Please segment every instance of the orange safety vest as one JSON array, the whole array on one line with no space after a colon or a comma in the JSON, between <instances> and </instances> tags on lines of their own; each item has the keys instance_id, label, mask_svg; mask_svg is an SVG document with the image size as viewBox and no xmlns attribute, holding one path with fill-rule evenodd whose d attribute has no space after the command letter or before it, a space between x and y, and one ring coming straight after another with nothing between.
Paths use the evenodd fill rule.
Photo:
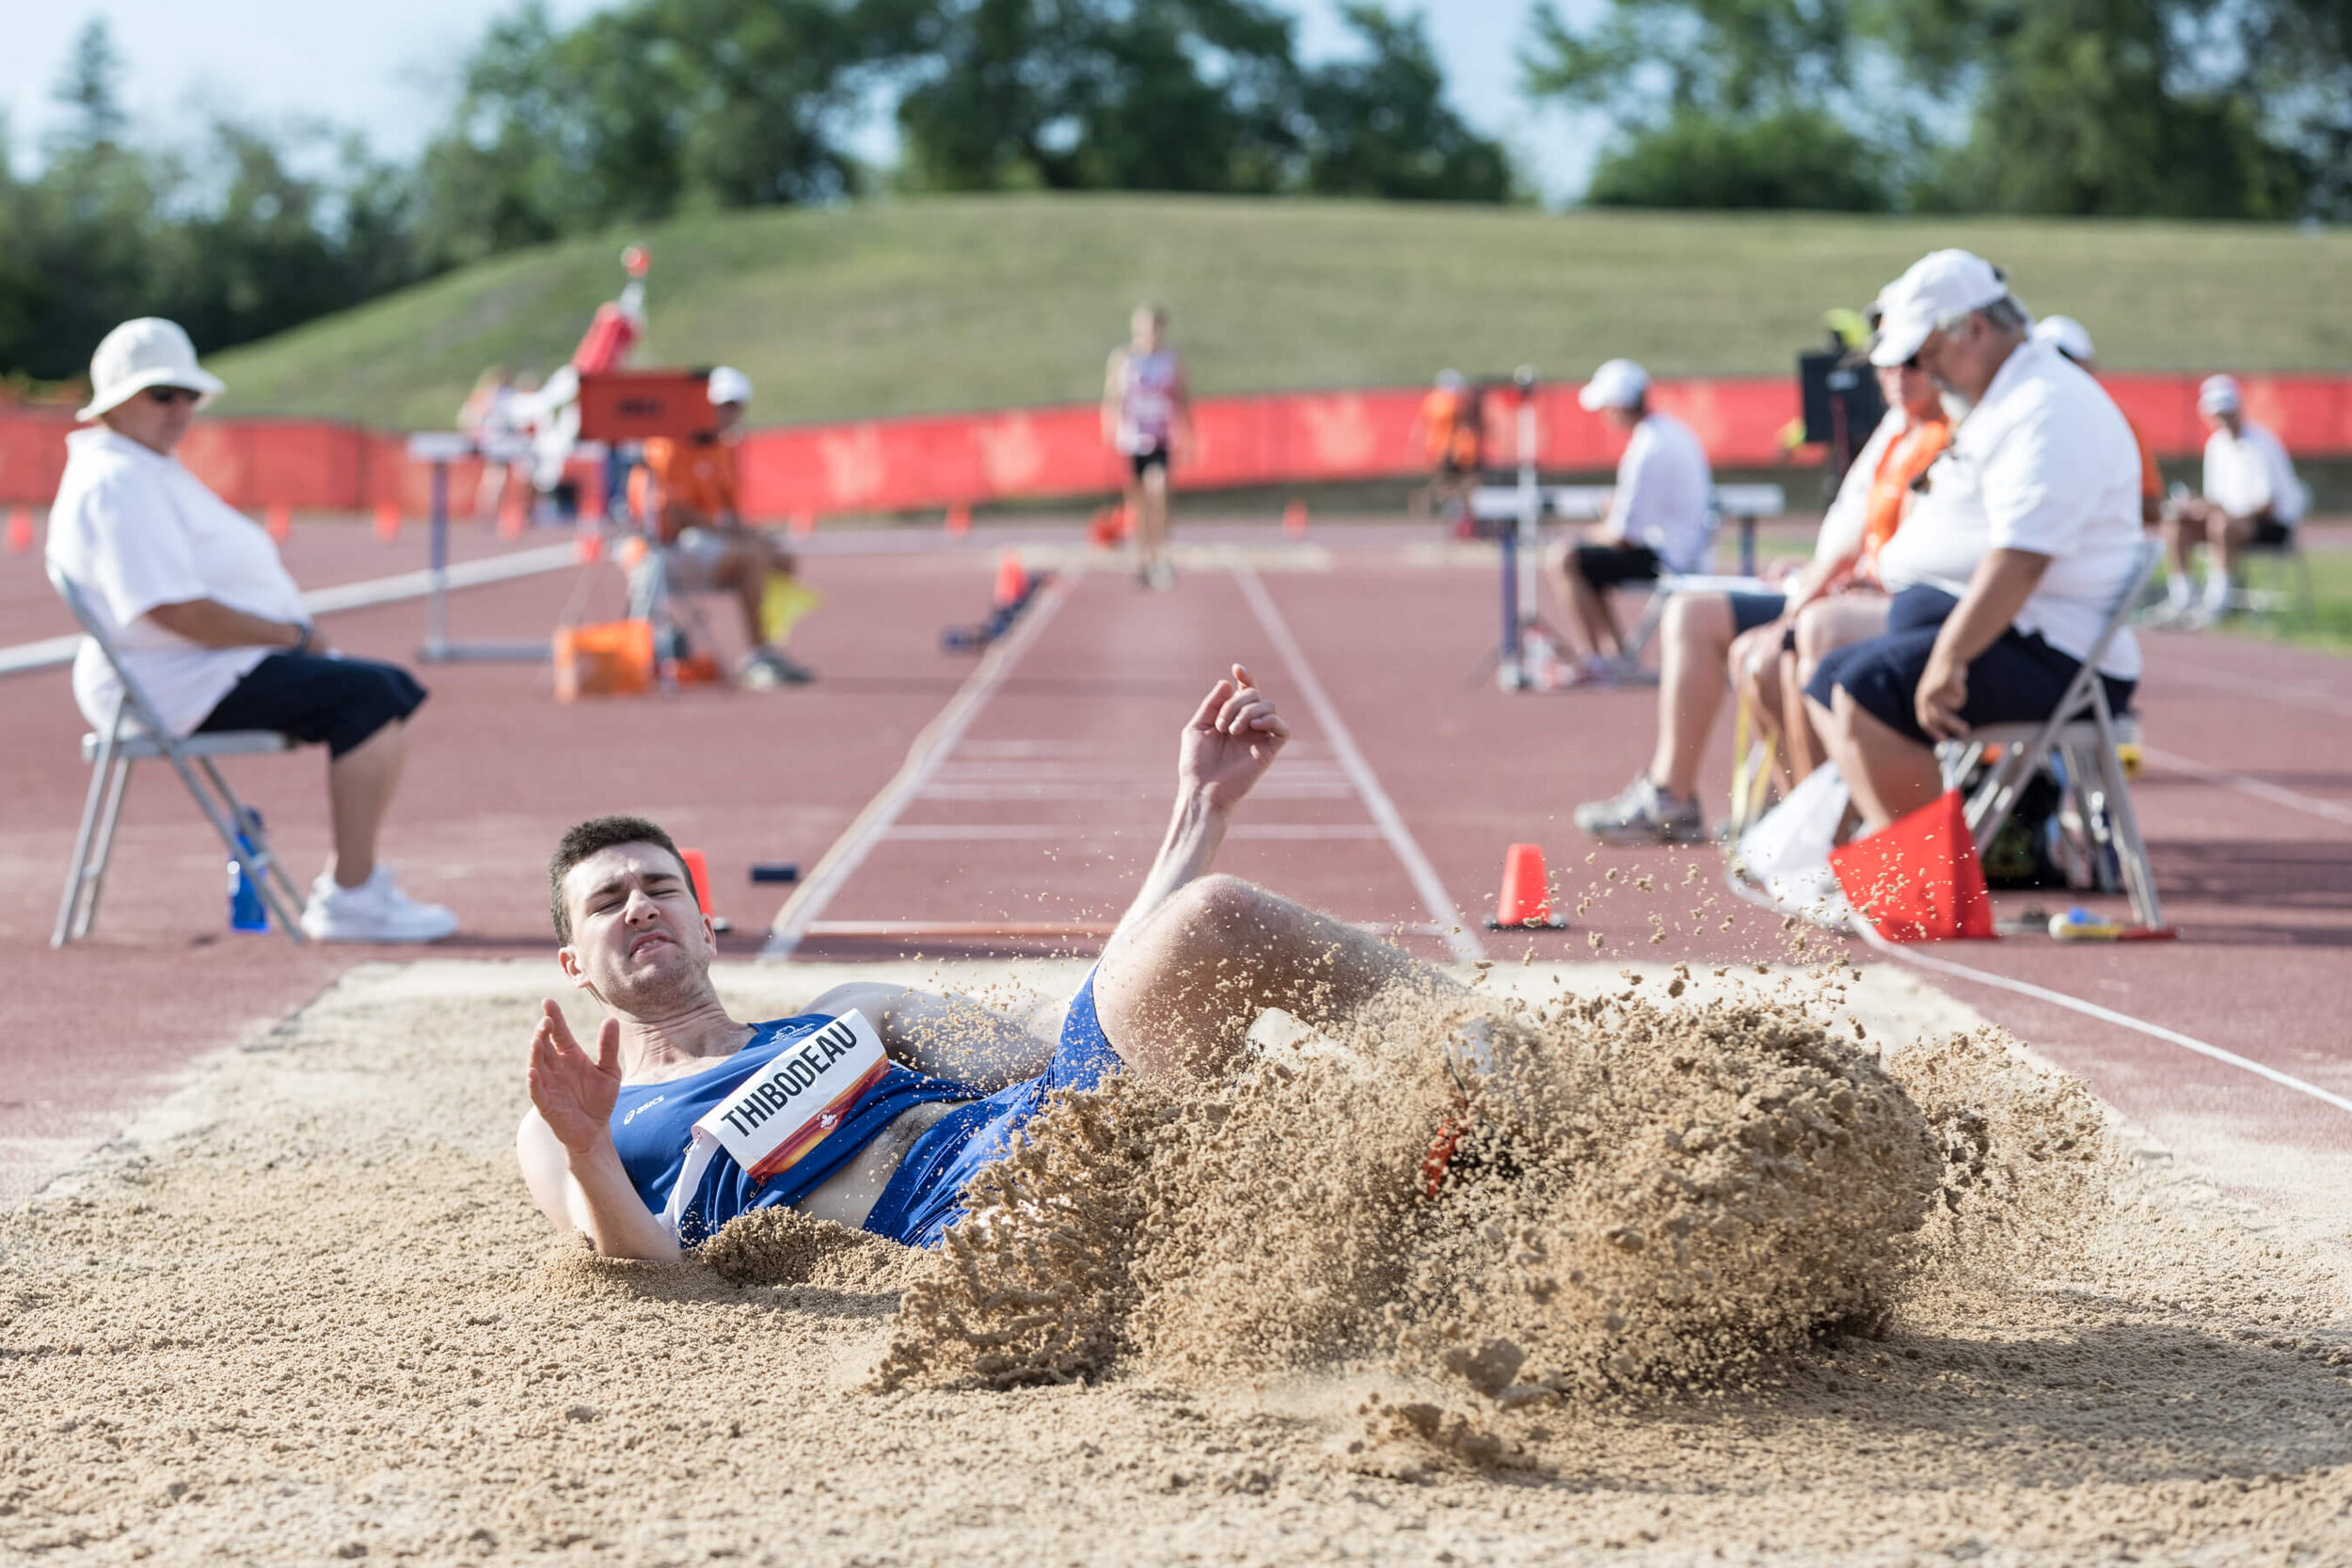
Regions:
<instances>
[{"instance_id":1,"label":"orange safety vest","mask_svg":"<svg viewBox=\"0 0 2352 1568\"><path fill-rule=\"evenodd\" d=\"M632 488L632 499L640 515L652 518L665 544L673 533L660 515L672 506L697 514L707 521L739 513L736 444L727 440L653 437L643 443L643 469Z\"/></svg>"},{"instance_id":2,"label":"orange safety vest","mask_svg":"<svg viewBox=\"0 0 2352 1568\"><path fill-rule=\"evenodd\" d=\"M1948 445L1951 425L1940 417L1920 420L1889 443L1881 455L1865 505L1865 527L1858 573L1874 578L1877 554L1900 528L1912 484Z\"/></svg>"},{"instance_id":3,"label":"orange safety vest","mask_svg":"<svg viewBox=\"0 0 2352 1568\"><path fill-rule=\"evenodd\" d=\"M1470 467L1477 464L1481 440L1476 396L1467 388L1453 390L1438 388L1426 395L1421 411L1425 429L1425 453L1432 463L1450 460L1458 467Z\"/></svg>"}]
</instances>

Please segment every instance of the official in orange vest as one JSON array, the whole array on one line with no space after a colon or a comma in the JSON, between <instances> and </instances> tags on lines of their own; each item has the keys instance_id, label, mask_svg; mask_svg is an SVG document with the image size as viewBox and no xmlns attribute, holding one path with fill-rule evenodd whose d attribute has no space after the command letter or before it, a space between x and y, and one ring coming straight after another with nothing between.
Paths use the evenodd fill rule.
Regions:
<instances>
[{"instance_id":1,"label":"official in orange vest","mask_svg":"<svg viewBox=\"0 0 2352 1568\"><path fill-rule=\"evenodd\" d=\"M813 681L815 673L784 654L780 628L771 626L771 584L794 576L796 561L771 534L743 525L739 501L738 446L753 384L740 371L722 365L708 372L708 396L717 420L714 432L681 440L659 436L646 440L631 499L662 549L670 588L684 592L723 591L733 594L740 607L750 646L737 671L739 684L755 689Z\"/></svg>"}]
</instances>

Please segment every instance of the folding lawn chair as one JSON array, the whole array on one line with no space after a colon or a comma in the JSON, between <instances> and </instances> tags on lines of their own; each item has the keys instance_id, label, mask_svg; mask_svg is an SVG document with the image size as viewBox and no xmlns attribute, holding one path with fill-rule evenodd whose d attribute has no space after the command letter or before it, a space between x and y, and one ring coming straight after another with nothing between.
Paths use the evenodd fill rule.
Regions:
<instances>
[{"instance_id":1,"label":"folding lawn chair","mask_svg":"<svg viewBox=\"0 0 2352 1568\"><path fill-rule=\"evenodd\" d=\"M2300 523L2286 530L2284 538L2273 543L2249 542L2242 546L2241 570L2246 556L2267 556L2279 559L2295 582L2293 594L2296 611L2307 622L2316 615L2316 589L2310 560L2301 546ZM2233 610L2268 616L2281 610L2287 595L2284 591L2251 588L2242 578L2232 585L2229 605ZM2312 499L2311 486L2297 480L2302 498L2301 516L2309 516Z\"/></svg>"},{"instance_id":2,"label":"folding lawn chair","mask_svg":"<svg viewBox=\"0 0 2352 1568\"><path fill-rule=\"evenodd\" d=\"M1711 493L1705 533L1691 572L1661 570L1650 588L1642 617L1625 642L1614 679L1624 684L1653 683L1658 676L1642 665L1647 645L1654 638L1673 595L1688 593L1772 593L1773 585L1753 575L1715 575L1703 570L1712 561L1716 540L1725 516L1738 518L1743 530L1743 565L1753 565L1753 526L1759 515L1777 515L1785 507L1785 494L1779 485L1718 485Z\"/></svg>"},{"instance_id":3,"label":"folding lawn chair","mask_svg":"<svg viewBox=\"0 0 2352 1568\"><path fill-rule=\"evenodd\" d=\"M262 827L233 793L215 764L217 757L291 751L294 743L275 731L227 732L173 736L102 628L78 587L52 568L50 578L81 627L116 672L121 691L105 729L83 736L82 753L92 773L51 945L57 948L87 935L94 920L132 764L159 757L169 762L281 930L298 946L306 941L297 921L302 900L274 858Z\"/></svg>"},{"instance_id":4,"label":"folding lawn chair","mask_svg":"<svg viewBox=\"0 0 2352 1568\"><path fill-rule=\"evenodd\" d=\"M2042 722L1979 726L1964 741L1945 743L1939 750L1947 787L1957 789L1993 748L2000 756L1966 801L1965 816L1980 857L2016 807L2024 788L2054 754L2061 766L2065 787L2092 844L2094 872L2105 872L2101 849L2112 853L2139 926L2152 931L2164 929L2156 889L2133 806L2120 746L2137 744L2139 728L2134 716L2112 714L2096 667L2125 623L2163 552L2159 541L2143 538L2128 582L2110 607L2101 633L2052 714Z\"/></svg>"}]
</instances>

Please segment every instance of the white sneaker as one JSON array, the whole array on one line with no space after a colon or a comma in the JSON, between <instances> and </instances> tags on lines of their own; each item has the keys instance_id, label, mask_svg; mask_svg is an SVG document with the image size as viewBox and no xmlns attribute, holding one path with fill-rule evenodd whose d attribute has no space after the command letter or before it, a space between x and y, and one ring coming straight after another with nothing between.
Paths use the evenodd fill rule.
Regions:
<instances>
[{"instance_id":1,"label":"white sneaker","mask_svg":"<svg viewBox=\"0 0 2352 1568\"><path fill-rule=\"evenodd\" d=\"M316 941L364 942L430 942L443 939L458 929L458 918L446 907L414 900L398 888L389 867L380 862L367 881L356 888L342 888L324 872L314 883L299 923L305 934Z\"/></svg>"}]
</instances>

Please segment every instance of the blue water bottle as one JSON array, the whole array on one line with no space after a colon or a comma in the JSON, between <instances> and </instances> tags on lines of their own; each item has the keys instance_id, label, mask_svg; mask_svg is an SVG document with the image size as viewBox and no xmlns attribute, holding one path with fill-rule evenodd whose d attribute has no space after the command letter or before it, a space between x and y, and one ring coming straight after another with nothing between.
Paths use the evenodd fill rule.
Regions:
<instances>
[{"instance_id":1,"label":"blue water bottle","mask_svg":"<svg viewBox=\"0 0 2352 1568\"><path fill-rule=\"evenodd\" d=\"M243 863L232 856L228 863L229 925L233 931L266 932L270 929L267 908L258 889L246 876ZM250 832L258 832L262 827L260 814L251 808L245 808L237 835L239 848L249 857L258 854Z\"/></svg>"}]
</instances>

